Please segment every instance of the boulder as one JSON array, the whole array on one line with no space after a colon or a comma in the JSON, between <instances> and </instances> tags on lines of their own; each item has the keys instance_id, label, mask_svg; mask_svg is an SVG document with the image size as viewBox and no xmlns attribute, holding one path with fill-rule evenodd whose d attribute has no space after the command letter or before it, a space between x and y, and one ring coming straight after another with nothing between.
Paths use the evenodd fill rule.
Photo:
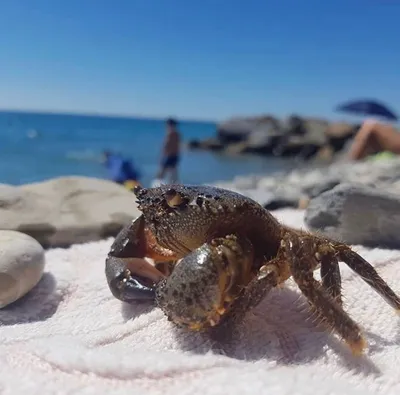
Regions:
<instances>
[{"instance_id":1,"label":"boulder","mask_svg":"<svg viewBox=\"0 0 400 395\"><path fill-rule=\"evenodd\" d=\"M304 185L303 189L303 193L309 197L310 199L314 198L327 191L332 189L341 183L341 180L337 178L333 177L329 178L322 179L318 182L313 185Z\"/></svg>"},{"instance_id":2,"label":"boulder","mask_svg":"<svg viewBox=\"0 0 400 395\"><path fill-rule=\"evenodd\" d=\"M374 247L400 249L400 196L384 189L358 184L343 183L321 194L310 201L305 214L305 222L308 228L326 236L336 239L349 244L356 244Z\"/></svg>"},{"instance_id":3,"label":"boulder","mask_svg":"<svg viewBox=\"0 0 400 395\"><path fill-rule=\"evenodd\" d=\"M98 240L116 235L124 225L140 214L137 208L134 194L123 187L110 181L88 177L72 176L51 179L46 181L18 186L0 185L0 229L20 231L33 237L46 248L51 247L66 247L76 243L80 243Z\"/></svg>"},{"instance_id":4,"label":"boulder","mask_svg":"<svg viewBox=\"0 0 400 395\"><path fill-rule=\"evenodd\" d=\"M352 125L347 123L341 122L332 122L328 127L326 131L326 135L329 145L333 148L334 152L337 152L343 150L348 142L354 137L358 129L358 125Z\"/></svg>"},{"instance_id":5,"label":"boulder","mask_svg":"<svg viewBox=\"0 0 400 395\"><path fill-rule=\"evenodd\" d=\"M224 149L224 145L222 142L215 138L207 138L209 139L199 140L190 140L188 143L188 148L191 149L202 149L212 151L220 151Z\"/></svg>"},{"instance_id":6,"label":"boulder","mask_svg":"<svg viewBox=\"0 0 400 395\"><path fill-rule=\"evenodd\" d=\"M321 148L321 146L303 138L297 138L297 136L291 136L285 141L283 141L273 149L273 155L280 157L295 157L301 159L309 159L313 157L318 153Z\"/></svg>"},{"instance_id":7,"label":"boulder","mask_svg":"<svg viewBox=\"0 0 400 395\"><path fill-rule=\"evenodd\" d=\"M267 134L271 131L278 130L280 129L279 121L275 117L268 115L264 116L254 117L238 117L229 119L217 125L217 137L222 143L227 144L240 142L246 140L251 133L255 131L262 131Z\"/></svg>"},{"instance_id":8,"label":"boulder","mask_svg":"<svg viewBox=\"0 0 400 395\"><path fill-rule=\"evenodd\" d=\"M33 238L25 234L14 231L0 230L0 308L4 308L24 296L36 286L42 277L45 265L45 255L42 246Z\"/></svg>"},{"instance_id":9,"label":"boulder","mask_svg":"<svg viewBox=\"0 0 400 395\"><path fill-rule=\"evenodd\" d=\"M291 116L286 122L286 132L285 136L275 148L274 151L274 156L291 157L297 157L303 159L308 159L312 158L318 154L327 141L325 133L328 125L327 121L311 118L303 118L296 116Z\"/></svg>"},{"instance_id":10,"label":"boulder","mask_svg":"<svg viewBox=\"0 0 400 395\"><path fill-rule=\"evenodd\" d=\"M280 132L274 131L270 131L269 133L262 129L256 129L248 135L247 139L243 144L244 146L242 152L245 153L249 153L269 155L273 154L275 147L279 144L283 137Z\"/></svg>"}]
</instances>

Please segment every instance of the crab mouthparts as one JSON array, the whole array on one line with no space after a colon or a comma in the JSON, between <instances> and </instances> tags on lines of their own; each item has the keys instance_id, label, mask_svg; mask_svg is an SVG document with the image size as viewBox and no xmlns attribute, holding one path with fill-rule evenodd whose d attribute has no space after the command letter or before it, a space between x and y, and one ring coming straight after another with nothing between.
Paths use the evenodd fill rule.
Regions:
<instances>
[{"instance_id":1,"label":"crab mouthparts","mask_svg":"<svg viewBox=\"0 0 400 395\"><path fill-rule=\"evenodd\" d=\"M224 307L218 307L215 311L208 319L209 324L212 326L212 327L217 325L220 321L222 316L226 313L228 305L230 304L229 302L225 302Z\"/></svg>"},{"instance_id":2,"label":"crab mouthparts","mask_svg":"<svg viewBox=\"0 0 400 395\"><path fill-rule=\"evenodd\" d=\"M219 311L215 311L214 313L207 317L206 321L204 321L212 327L216 326L220 321L223 313L220 308L220 310ZM196 322L194 323L189 324L189 328L196 331L201 330L204 328L204 323Z\"/></svg>"},{"instance_id":3,"label":"crab mouthparts","mask_svg":"<svg viewBox=\"0 0 400 395\"><path fill-rule=\"evenodd\" d=\"M224 306L220 306L216 307L214 311L206 317L203 323L197 322L189 325L190 329L195 330L200 330L204 328L204 323L205 323L209 324L212 328L219 324L220 321L222 317L227 311L228 308L231 303L231 301L225 301Z\"/></svg>"}]
</instances>

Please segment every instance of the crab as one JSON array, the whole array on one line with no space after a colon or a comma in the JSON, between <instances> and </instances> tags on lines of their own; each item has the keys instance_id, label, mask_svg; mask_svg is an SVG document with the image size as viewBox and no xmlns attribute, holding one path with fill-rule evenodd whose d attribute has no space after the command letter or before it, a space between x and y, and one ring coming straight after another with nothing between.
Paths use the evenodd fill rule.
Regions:
<instances>
[{"instance_id":1,"label":"crab","mask_svg":"<svg viewBox=\"0 0 400 395\"><path fill-rule=\"evenodd\" d=\"M181 327L196 331L204 331L219 325L230 317L242 317L250 310L257 306L270 290L283 285L291 277L318 317L344 341L355 355L362 355L367 345L362 329L343 308L339 262L344 262L384 299L395 311L400 312L400 298L378 274L371 264L344 243L282 224L267 210L250 198L229 190L208 186L174 185L163 185L155 188L136 187L134 191L141 214L117 234L106 259L106 278L111 292L115 298L128 303L136 303L140 300L150 300L163 311L170 321ZM319 269L321 279L317 280L313 273Z\"/></svg>"}]
</instances>

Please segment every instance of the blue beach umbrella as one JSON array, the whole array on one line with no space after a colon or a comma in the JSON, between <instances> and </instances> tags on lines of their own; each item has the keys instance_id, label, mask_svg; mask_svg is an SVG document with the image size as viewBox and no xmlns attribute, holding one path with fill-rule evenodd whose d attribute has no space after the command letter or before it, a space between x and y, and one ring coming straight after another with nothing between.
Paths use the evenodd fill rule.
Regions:
<instances>
[{"instance_id":1,"label":"blue beach umbrella","mask_svg":"<svg viewBox=\"0 0 400 395\"><path fill-rule=\"evenodd\" d=\"M385 105L375 100L354 100L339 105L336 108L337 111L352 113L356 115L371 116L377 116L386 118L392 121L398 121L398 116L391 110Z\"/></svg>"}]
</instances>

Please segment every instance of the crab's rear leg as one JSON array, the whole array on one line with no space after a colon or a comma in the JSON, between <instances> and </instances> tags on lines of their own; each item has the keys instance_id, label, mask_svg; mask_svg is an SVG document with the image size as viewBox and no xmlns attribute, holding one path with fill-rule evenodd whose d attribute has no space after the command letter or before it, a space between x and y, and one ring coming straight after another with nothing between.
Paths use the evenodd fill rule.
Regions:
<instances>
[{"instance_id":1,"label":"crab's rear leg","mask_svg":"<svg viewBox=\"0 0 400 395\"><path fill-rule=\"evenodd\" d=\"M393 308L400 314L400 298L379 275L371 264L354 251L348 246L343 244L339 244L334 246L338 252L339 258L351 268L356 273L370 286Z\"/></svg>"},{"instance_id":2,"label":"crab's rear leg","mask_svg":"<svg viewBox=\"0 0 400 395\"><path fill-rule=\"evenodd\" d=\"M362 353L366 345L361 329L358 325L344 310L327 289L314 278L313 273L318 263L314 256L315 250L315 237L307 235L301 236L288 234L285 238L283 244L292 275L294 280L313 307L329 326L340 335L349 346L353 353L357 355Z\"/></svg>"},{"instance_id":3,"label":"crab's rear leg","mask_svg":"<svg viewBox=\"0 0 400 395\"><path fill-rule=\"evenodd\" d=\"M150 233L146 230L144 218L141 215L130 224L123 228L117 236L112 245L109 253L106 259L105 271L108 284L113 295L118 299L125 302L132 303L139 300L154 300L156 284L165 277L165 274L156 268L143 258L147 257L160 261L169 259L174 260L175 258L171 251L163 249L156 244Z\"/></svg>"}]
</instances>

